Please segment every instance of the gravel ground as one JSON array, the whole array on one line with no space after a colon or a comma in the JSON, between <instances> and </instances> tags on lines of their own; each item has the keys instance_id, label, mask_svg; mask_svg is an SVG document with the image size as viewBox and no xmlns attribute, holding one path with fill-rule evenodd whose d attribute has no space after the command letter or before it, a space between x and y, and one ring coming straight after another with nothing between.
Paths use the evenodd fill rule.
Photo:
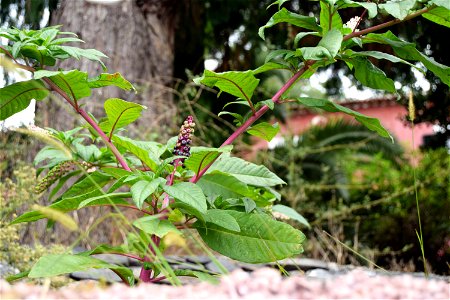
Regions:
<instances>
[{"instance_id":1,"label":"gravel ground","mask_svg":"<svg viewBox=\"0 0 450 300\"><path fill-rule=\"evenodd\" d=\"M311 278L300 275L284 278L275 269L264 268L256 271L251 274L238 270L223 278L218 286L205 283L176 287L154 284L142 284L135 288L129 288L121 284L114 284L106 288L101 288L98 283L91 281L78 282L58 290L52 290L44 286L35 286L25 283L19 283L11 285L4 281L0 281L0 299L95 299L148 299L152 298L163 299L236 299L240 298L251 299L387 299L450 299L450 281L414 277L408 274L392 276L376 275L363 269L356 269L346 274L324 280Z\"/></svg>"}]
</instances>

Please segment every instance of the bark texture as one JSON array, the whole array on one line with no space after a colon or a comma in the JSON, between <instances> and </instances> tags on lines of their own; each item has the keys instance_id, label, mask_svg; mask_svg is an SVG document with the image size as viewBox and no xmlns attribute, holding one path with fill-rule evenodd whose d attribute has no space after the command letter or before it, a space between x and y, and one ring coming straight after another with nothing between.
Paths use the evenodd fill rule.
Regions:
<instances>
[{"instance_id":1,"label":"bark texture","mask_svg":"<svg viewBox=\"0 0 450 300\"><path fill-rule=\"evenodd\" d=\"M52 17L51 24L55 25L59 24L63 25L62 30L76 32L80 38L86 42L82 47L98 49L110 57L104 61L108 68L109 72L119 72L138 88L139 93L125 92L115 87L104 88L95 90L90 98L81 99L81 103L86 104L85 109L98 118L104 116L103 105L104 101L109 98L120 98L146 105L147 109L135 125L128 128L133 136L144 138L150 133L157 133L161 136L165 136L175 114L175 107L170 89L173 76L175 17L174 0L126 0L113 4L102 4L94 1L84 0L62 0L60 6ZM49 126L61 130L66 130L79 123L79 118L72 112L67 113L68 108L66 104L56 105L53 100L38 106L44 113L44 126ZM57 67L68 69L77 68L87 72L92 77L102 72L100 65L85 59L77 60L71 59L63 62Z\"/></svg>"}]
</instances>

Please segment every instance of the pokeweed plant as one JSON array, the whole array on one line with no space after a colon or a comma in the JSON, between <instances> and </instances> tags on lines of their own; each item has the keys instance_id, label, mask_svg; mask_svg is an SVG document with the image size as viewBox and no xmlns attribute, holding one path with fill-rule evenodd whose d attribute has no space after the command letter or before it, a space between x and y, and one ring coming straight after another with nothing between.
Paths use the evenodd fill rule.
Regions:
<instances>
[{"instance_id":1,"label":"pokeweed plant","mask_svg":"<svg viewBox=\"0 0 450 300\"><path fill-rule=\"evenodd\" d=\"M145 282L154 282L167 278L176 281L179 275L209 278L209 273L170 269L162 257L165 237L172 233L180 234L183 229L195 229L210 248L233 259L250 263L259 263L275 261L300 254L305 237L302 232L287 224L273 218L272 212L282 213L308 226L301 215L289 208L274 204L280 197L272 187L285 184L278 176L267 169L231 155L232 143L244 132L270 141L278 132L278 126L256 121L276 105L293 101L307 107L348 114L383 137L392 138L379 121L327 100L303 97L286 97L286 93L300 78L308 78L317 70L339 61L344 61L361 84L368 87L395 93L394 82L381 70L372 64L371 59L385 59L395 63L407 64L424 72L423 67L432 72L450 86L449 67L440 64L416 49L414 44L400 39L391 32L374 33L388 27L419 16L448 27L450 7L447 1L386 1L382 3L360 2L348 0L320 0L321 9L319 18L297 14L281 7L287 0L277 0L278 10L258 32L263 40L265 31L279 23L287 23L302 30L294 39L294 49L281 49L271 52L263 65L254 70L218 73L209 70L194 81L238 97L236 103L248 106L250 111L244 115L223 111L234 116L239 127L219 148L195 147L191 145L196 125L190 115L183 124L178 135L164 144L151 141L137 141L122 135L124 127L138 119L145 106L115 98L104 101L105 118L97 120L82 108L82 98L90 96L92 89L113 86L129 91L135 88L119 73L103 73L93 78L79 70L51 70L58 60L86 58L98 62L107 71L102 61L107 56L96 50L66 46L70 42L82 42L73 33L61 32L59 26L35 30L1 29L0 36L10 40L0 50L16 67L32 72L33 79L12 84L0 89L0 119L3 120L27 107L32 99L40 101L53 92L59 95L88 123L84 126L65 132L50 129L35 133L46 138L50 144L38 153L35 160L47 174L36 186L36 191L41 192L54 185L50 197L53 201L49 206L25 213L11 223L33 222L40 219L61 220L61 215L71 211L94 206L112 206L117 209L135 209L144 216L132 221L126 243L119 247L100 245L91 250L76 254L47 255L43 257L27 272L19 274L12 278L52 276L92 268L110 268L127 284L134 285L135 277L130 269L105 262L91 255L103 253L113 253L134 258L143 263L138 280ZM292 76L271 99L258 101L252 97L259 82L257 75L274 69L292 71ZM369 28L357 29L363 17L374 18L380 13L390 15L395 19ZM344 25L339 13L341 9L361 7L364 13ZM362 51L363 46L370 43L386 44L392 48L393 54L375 51ZM320 40L315 47L301 47L301 39L308 35L318 36ZM62 193L61 188L70 177L76 182Z\"/></svg>"}]
</instances>

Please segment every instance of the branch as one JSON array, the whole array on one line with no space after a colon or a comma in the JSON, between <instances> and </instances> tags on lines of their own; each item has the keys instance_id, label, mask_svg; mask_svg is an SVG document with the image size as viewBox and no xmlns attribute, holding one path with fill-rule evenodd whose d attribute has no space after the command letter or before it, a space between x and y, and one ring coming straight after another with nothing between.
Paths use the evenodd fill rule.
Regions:
<instances>
[{"instance_id":1,"label":"branch","mask_svg":"<svg viewBox=\"0 0 450 300\"><path fill-rule=\"evenodd\" d=\"M269 110L269 106L264 105L233 133L220 147L223 147L232 143L243 133L256 121ZM287 81L283 87L272 97L272 101L277 104L279 103L281 97L309 68L309 66L315 61L309 61L305 62L305 65ZM218 157L210 163L204 168L196 175L190 179L190 182L196 183L205 173L214 162L220 155L220 152Z\"/></svg>"},{"instance_id":2,"label":"branch","mask_svg":"<svg viewBox=\"0 0 450 300\"><path fill-rule=\"evenodd\" d=\"M353 32L345 36L343 39L345 41L354 37L356 37L369 33L380 30L384 28L392 26L403 22L412 19L421 15L428 12L436 7L435 5L430 5L432 6L417 11L407 16L402 20L398 19L393 20L374 26L368 28L357 32Z\"/></svg>"}]
</instances>

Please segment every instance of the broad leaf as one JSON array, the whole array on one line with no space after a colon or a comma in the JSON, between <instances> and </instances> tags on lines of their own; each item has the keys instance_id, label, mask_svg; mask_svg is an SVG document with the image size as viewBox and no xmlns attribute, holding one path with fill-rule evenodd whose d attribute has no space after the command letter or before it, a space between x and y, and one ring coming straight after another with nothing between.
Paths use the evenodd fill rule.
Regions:
<instances>
[{"instance_id":1,"label":"broad leaf","mask_svg":"<svg viewBox=\"0 0 450 300\"><path fill-rule=\"evenodd\" d=\"M354 74L357 80L365 86L375 89L385 90L392 93L396 92L394 81L386 76L386 75L383 71L372 64L368 59L361 57L355 57L347 60L354 66L355 71Z\"/></svg>"},{"instance_id":2,"label":"broad leaf","mask_svg":"<svg viewBox=\"0 0 450 300\"><path fill-rule=\"evenodd\" d=\"M317 108L322 109L329 112L340 112L352 116L359 122L365 126L369 129L376 132L381 136L389 138L393 141L393 137L389 133L381 124L379 120L375 118L367 116L343 106L337 104L325 99L319 99L303 97L304 98L296 98L299 103L311 108Z\"/></svg>"},{"instance_id":3,"label":"broad leaf","mask_svg":"<svg viewBox=\"0 0 450 300\"><path fill-rule=\"evenodd\" d=\"M410 60L422 62L426 68L440 78L442 82L450 86L450 67L441 64L437 62L433 59L425 55L416 49L414 44L406 42L402 40L395 36L392 32L388 31L388 32L382 34L378 34L372 33L367 35L363 42L366 43L373 43L373 42L390 45L393 49L396 55L401 58L406 60Z\"/></svg>"},{"instance_id":4,"label":"broad leaf","mask_svg":"<svg viewBox=\"0 0 450 300\"><path fill-rule=\"evenodd\" d=\"M191 156L185 160L184 164L186 168L193 171L197 174L212 162L222 153L231 151L233 147L230 145L220 148L195 147L191 147Z\"/></svg>"},{"instance_id":5,"label":"broad leaf","mask_svg":"<svg viewBox=\"0 0 450 300\"><path fill-rule=\"evenodd\" d=\"M207 212L204 216L206 222L212 223L219 226L232 231L240 231L240 229L239 225L233 216L230 215L227 210L213 209L211 209L207 211Z\"/></svg>"},{"instance_id":6,"label":"broad leaf","mask_svg":"<svg viewBox=\"0 0 450 300\"><path fill-rule=\"evenodd\" d=\"M290 218L291 219L295 220L301 224L304 225L309 228L311 227L308 221L301 215L295 210L290 207L283 205L279 204L272 206L272 211L280 213Z\"/></svg>"},{"instance_id":7,"label":"broad leaf","mask_svg":"<svg viewBox=\"0 0 450 300\"><path fill-rule=\"evenodd\" d=\"M104 107L110 126L107 131L110 132L114 131L115 129L124 127L138 119L140 117L142 110L146 109L146 107L136 103L126 101L121 99L115 98L110 98L104 102Z\"/></svg>"},{"instance_id":8,"label":"broad leaf","mask_svg":"<svg viewBox=\"0 0 450 300\"><path fill-rule=\"evenodd\" d=\"M343 40L343 36L341 32L338 30L333 28L324 35L324 36L318 44L318 46L321 46L327 49L332 57L334 58L337 54L339 51Z\"/></svg>"},{"instance_id":9,"label":"broad leaf","mask_svg":"<svg viewBox=\"0 0 450 300\"><path fill-rule=\"evenodd\" d=\"M30 278L36 278L57 276L59 275L66 274L78 271L83 271L91 269L111 269L125 281L130 285L134 285L135 279L133 273L130 269L124 267L120 267L103 261L99 259L87 256L74 255L68 254L50 254L41 257L32 268L28 276Z\"/></svg>"},{"instance_id":10,"label":"broad leaf","mask_svg":"<svg viewBox=\"0 0 450 300\"><path fill-rule=\"evenodd\" d=\"M389 14L398 19L402 20L408 15L415 5L417 1L418 0L403 0L401 1L389 1L385 3L379 4L378 5L379 8Z\"/></svg>"},{"instance_id":11,"label":"broad leaf","mask_svg":"<svg viewBox=\"0 0 450 300\"><path fill-rule=\"evenodd\" d=\"M47 96L49 92L46 88L40 81L36 80L29 80L27 81L19 82L12 84L0 89L0 120L4 120L9 117L23 110L28 107L32 99L34 99L38 101L43 99Z\"/></svg>"},{"instance_id":12,"label":"broad leaf","mask_svg":"<svg viewBox=\"0 0 450 300\"><path fill-rule=\"evenodd\" d=\"M100 189L107 184L111 180L111 176L105 174L98 171L94 171L96 172L90 174L80 181L70 187L61 197L66 198L78 196L86 193Z\"/></svg>"},{"instance_id":13,"label":"broad leaf","mask_svg":"<svg viewBox=\"0 0 450 300\"><path fill-rule=\"evenodd\" d=\"M325 58L331 58L331 54L329 52L326 48L319 46L315 46L317 47L303 47L299 49L296 50L296 55L302 57L306 60L321 60Z\"/></svg>"},{"instance_id":14,"label":"broad leaf","mask_svg":"<svg viewBox=\"0 0 450 300\"><path fill-rule=\"evenodd\" d=\"M253 74L255 75L269 71L274 70L287 70L291 71L291 69L287 65L280 63L273 62L269 61L270 62L267 62L263 65L254 70L253 69Z\"/></svg>"},{"instance_id":15,"label":"broad leaf","mask_svg":"<svg viewBox=\"0 0 450 300\"><path fill-rule=\"evenodd\" d=\"M76 101L84 97L87 97L91 95L91 90L87 83L87 73L76 70L64 71L53 71L41 70L34 73L34 78L40 78L47 77L68 95L69 98Z\"/></svg>"},{"instance_id":16,"label":"broad leaf","mask_svg":"<svg viewBox=\"0 0 450 300\"><path fill-rule=\"evenodd\" d=\"M251 127L246 131L251 135L256 136L261 138L269 142L276 136L280 129L278 123L271 124L266 122L261 122Z\"/></svg>"},{"instance_id":17,"label":"broad leaf","mask_svg":"<svg viewBox=\"0 0 450 300\"><path fill-rule=\"evenodd\" d=\"M160 144L151 142L137 141L121 136L114 135L112 139L114 143L124 148L133 154L138 158L153 171L157 170L159 163L159 156L162 154L161 151L166 149Z\"/></svg>"},{"instance_id":18,"label":"broad leaf","mask_svg":"<svg viewBox=\"0 0 450 300\"><path fill-rule=\"evenodd\" d=\"M162 238L170 232L175 233L181 235L181 233L170 221L166 220L161 220L156 216L147 216L134 220L133 225L143 231L149 235L155 235Z\"/></svg>"},{"instance_id":19,"label":"broad leaf","mask_svg":"<svg viewBox=\"0 0 450 300\"><path fill-rule=\"evenodd\" d=\"M188 182L182 182L176 184L172 186L164 185L164 191L171 196L181 203L181 207L184 208L187 206L188 208L192 208L201 214L205 214L207 209L207 203L206 198L201 188L195 184ZM201 216L195 215L199 218Z\"/></svg>"},{"instance_id":20,"label":"broad leaf","mask_svg":"<svg viewBox=\"0 0 450 300\"><path fill-rule=\"evenodd\" d=\"M130 190L132 195L132 198L134 202L139 209L141 209L144 202L149 196L155 192L160 184L164 182L165 181L161 178L157 178L151 181L147 181L143 180L139 181L132 186Z\"/></svg>"},{"instance_id":21,"label":"broad leaf","mask_svg":"<svg viewBox=\"0 0 450 300\"><path fill-rule=\"evenodd\" d=\"M249 189L246 184L238 180L237 178L225 173L218 171L213 171L201 177L197 184L203 191L208 197L214 198L220 196L224 199L230 198L253 197L254 195Z\"/></svg>"},{"instance_id":22,"label":"broad leaf","mask_svg":"<svg viewBox=\"0 0 450 300\"><path fill-rule=\"evenodd\" d=\"M132 196L130 193L117 193L101 195L96 191L79 196L70 198L66 198L54 203L49 206L50 208L58 210L62 212L67 212L79 209L81 205L87 207L89 206L112 205L116 204L119 205L130 205L127 201L122 199ZM30 211L18 217L11 222L11 224L16 224L26 222L33 222L47 217L39 211ZM87 198L89 203L83 203Z\"/></svg>"},{"instance_id":23,"label":"broad leaf","mask_svg":"<svg viewBox=\"0 0 450 300\"><path fill-rule=\"evenodd\" d=\"M362 51L356 52L350 49L345 50L345 55L347 55L351 57L362 56L369 57L373 57L377 59L385 59L395 63L401 63L406 64L421 71L421 69L410 63L396 56L382 52L376 51Z\"/></svg>"},{"instance_id":24,"label":"broad leaf","mask_svg":"<svg viewBox=\"0 0 450 300\"><path fill-rule=\"evenodd\" d=\"M283 180L264 166L251 163L239 158L235 157L221 157L212 165L207 174L213 172L211 171L217 170L230 175L238 179L242 182L251 185L265 187L269 186L273 186L282 184L286 184Z\"/></svg>"},{"instance_id":25,"label":"broad leaf","mask_svg":"<svg viewBox=\"0 0 450 300\"><path fill-rule=\"evenodd\" d=\"M329 31L332 29L341 30L343 26L342 20L338 12L335 8L333 4L325 3L324 1L320 1L320 5L321 9L320 14L320 27L322 28L322 32L324 35Z\"/></svg>"},{"instance_id":26,"label":"broad leaf","mask_svg":"<svg viewBox=\"0 0 450 300\"><path fill-rule=\"evenodd\" d=\"M284 8L275 13L268 22L264 26L260 27L258 33L261 38L265 40L264 30L275 25L279 23L285 22L301 28L303 28L315 31L321 31L321 28L317 24L314 17L303 16L295 13L293 13Z\"/></svg>"},{"instance_id":27,"label":"broad leaf","mask_svg":"<svg viewBox=\"0 0 450 300\"><path fill-rule=\"evenodd\" d=\"M450 2L447 0L432 0L429 2L438 6L443 7L449 10L450 10Z\"/></svg>"},{"instance_id":28,"label":"broad leaf","mask_svg":"<svg viewBox=\"0 0 450 300\"><path fill-rule=\"evenodd\" d=\"M202 238L210 248L226 256L243 262L254 263L261 263L270 262L287 258L302 253L303 249L301 244L305 239L304 234L285 223L276 221L266 215L260 214L250 214L234 211L227 212L235 218L240 228L240 232L228 230L222 227L209 223L204 224L198 221L194 225Z\"/></svg>"},{"instance_id":29,"label":"broad leaf","mask_svg":"<svg viewBox=\"0 0 450 300\"><path fill-rule=\"evenodd\" d=\"M98 88L108 86L116 86L124 90L135 90L134 86L121 75L121 74L117 72L113 74L105 73L103 73L98 76L94 78L89 78L88 80L88 84L90 88Z\"/></svg>"},{"instance_id":30,"label":"broad leaf","mask_svg":"<svg viewBox=\"0 0 450 300\"><path fill-rule=\"evenodd\" d=\"M78 60L83 57L101 64L102 68L106 71L107 68L101 60L103 58L109 58L105 54L95 49L85 49L69 46L57 45L53 45L48 48L55 54L54 56L61 59L67 59L68 57L72 57L78 59Z\"/></svg>"},{"instance_id":31,"label":"broad leaf","mask_svg":"<svg viewBox=\"0 0 450 300\"><path fill-rule=\"evenodd\" d=\"M442 7L437 7L426 13L421 16L433 22L443 26L450 27L450 9ZM450 3L450 1L447 1L447 3Z\"/></svg>"},{"instance_id":32,"label":"broad leaf","mask_svg":"<svg viewBox=\"0 0 450 300\"><path fill-rule=\"evenodd\" d=\"M337 6L341 9L342 9L350 7L362 7L366 9L367 9L369 19L374 18L377 14L377 5L376 3L366 2L360 2L349 0L342 0L337 2Z\"/></svg>"},{"instance_id":33,"label":"broad leaf","mask_svg":"<svg viewBox=\"0 0 450 300\"><path fill-rule=\"evenodd\" d=\"M194 82L198 84L202 83L203 84L210 87L217 87L222 91L228 93L241 99L245 100L250 103L254 90L258 86L259 80L255 78L251 70L243 72L233 71L220 73L216 73L211 71L205 70L203 76L198 78L194 79Z\"/></svg>"}]
</instances>

